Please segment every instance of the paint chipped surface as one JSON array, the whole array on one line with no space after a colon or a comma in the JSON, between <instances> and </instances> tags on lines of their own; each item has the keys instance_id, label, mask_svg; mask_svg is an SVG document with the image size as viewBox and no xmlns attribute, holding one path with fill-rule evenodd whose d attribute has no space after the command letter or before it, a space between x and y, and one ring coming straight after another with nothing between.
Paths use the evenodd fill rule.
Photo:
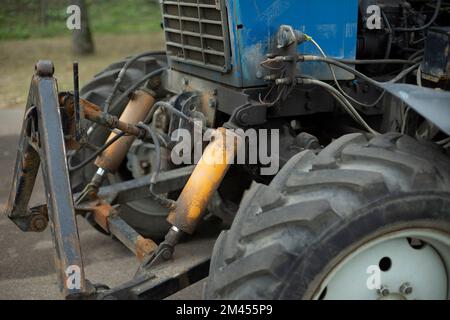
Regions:
<instances>
[{"instance_id":1,"label":"paint chipped surface","mask_svg":"<svg viewBox=\"0 0 450 320\"><path fill-rule=\"evenodd\" d=\"M240 66L241 73L233 76L242 77L242 82L244 87L259 85L265 83L261 79L261 70L259 66L261 58L271 51L279 27L284 24L291 25L296 29L303 31L313 37L330 57L354 59L356 54L357 21L358 15L358 0L324 0L320 1L300 0L295 1L281 0L239 0L237 1L229 1L229 5L235 17L231 21L230 29L237 33L237 48L239 52ZM332 79L329 68L319 63L307 63L302 68L303 73L324 80ZM315 47L308 43L299 47L299 53L314 54L320 54ZM353 79L350 74L337 70L337 77L341 79Z\"/></svg>"}]
</instances>

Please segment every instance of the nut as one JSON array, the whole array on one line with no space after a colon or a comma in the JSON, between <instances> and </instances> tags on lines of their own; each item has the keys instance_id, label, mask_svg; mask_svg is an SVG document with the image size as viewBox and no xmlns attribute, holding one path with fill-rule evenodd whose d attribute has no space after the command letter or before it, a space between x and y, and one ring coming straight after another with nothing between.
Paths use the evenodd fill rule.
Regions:
<instances>
[{"instance_id":1,"label":"nut","mask_svg":"<svg viewBox=\"0 0 450 320\"><path fill-rule=\"evenodd\" d=\"M406 282L407 283L402 284L400 288L400 293L407 295L408 295L412 294L413 290L413 288L410 283Z\"/></svg>"},{"instance_id":2,"label":"nut","mask_svg":"<svg viewBox=\"0 0 450 320\"><path fill-rule=\"evenodd\" d=\"M387 286L383 285L377 290L379 291L377 291L380 296L385 297L389 295L390 293L390 291Z\"/></svg>"},{"instance_id":3,"label":"nut","mask_svg":"<svg viewBox=\"0 0 450 320\"><path fill-rule=\"evenodd\" d=\"M36 232L41 232L45 230L48 224L48 222L46 218L44 216L40 215L37 215L33 217L31 221L31 229Z\"/></svg>"}]
</instances>

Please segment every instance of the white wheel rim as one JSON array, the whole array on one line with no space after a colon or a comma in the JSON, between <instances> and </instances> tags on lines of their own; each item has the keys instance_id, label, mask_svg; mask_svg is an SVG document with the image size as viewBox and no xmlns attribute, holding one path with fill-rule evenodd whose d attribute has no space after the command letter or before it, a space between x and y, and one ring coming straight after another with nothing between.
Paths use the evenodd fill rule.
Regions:
<instances>
[{"instance_id":1,"label":"white wheel rim","mask_svg":"<svg viewBox=\"0 0 450 320\"><path fill-rule=\"evenodd\" d=\"M322 283L315 298L327 300L439 300L449 299L450 281L450 234L428 229L412 229L392 233L376 239L365 244L350 254L334 267Z\"/></svg>"}]
</instances>

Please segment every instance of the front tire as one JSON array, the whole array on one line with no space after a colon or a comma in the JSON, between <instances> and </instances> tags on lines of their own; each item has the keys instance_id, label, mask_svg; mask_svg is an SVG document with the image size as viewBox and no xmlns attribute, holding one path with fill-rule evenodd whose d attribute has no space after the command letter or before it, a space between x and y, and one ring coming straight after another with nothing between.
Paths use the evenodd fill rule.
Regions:
<instances>
[{"instance_id":1,"label":"front tire","mask_svg":"<svg viewBox=\"0 0 450 320\"><path fill-rule=\"evenodd\" d=\"M308 151L302 153L292 159L269 186L255 185L246 195L231 229L222 233L215 245L208 282L205 288L205 297L209 299L383 299L449 299L450 275L450 161L440 150L420 143L409 137L396 134L387 134L370 140L361 134L353 134L338 139L318 155ZM367 272L374 266L379 268L381 283L374 288L367 285L370 276Z\"/></svg>"}]
</instances>

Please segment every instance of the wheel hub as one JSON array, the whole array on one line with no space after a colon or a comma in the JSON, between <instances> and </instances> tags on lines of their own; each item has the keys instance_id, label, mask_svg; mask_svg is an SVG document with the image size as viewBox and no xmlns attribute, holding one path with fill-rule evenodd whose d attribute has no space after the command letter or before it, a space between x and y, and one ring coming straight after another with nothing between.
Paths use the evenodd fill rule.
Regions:
<instances>
[{"instance_id":1,"label":"wheel hub","mask_svg":"<svg viewBox=\"0 0 450 320\"><path fill-rule=\"evenodd\" d=\"M355 299L374 300L440 300L448 298L449 283L450 241L449 236L438 235L432 231L418 231L416 232L404 232L380 238L367 244L356 250L331 271L321 287L320 299L329 300L351 300Z\"/></svg>"}]
</instances>

